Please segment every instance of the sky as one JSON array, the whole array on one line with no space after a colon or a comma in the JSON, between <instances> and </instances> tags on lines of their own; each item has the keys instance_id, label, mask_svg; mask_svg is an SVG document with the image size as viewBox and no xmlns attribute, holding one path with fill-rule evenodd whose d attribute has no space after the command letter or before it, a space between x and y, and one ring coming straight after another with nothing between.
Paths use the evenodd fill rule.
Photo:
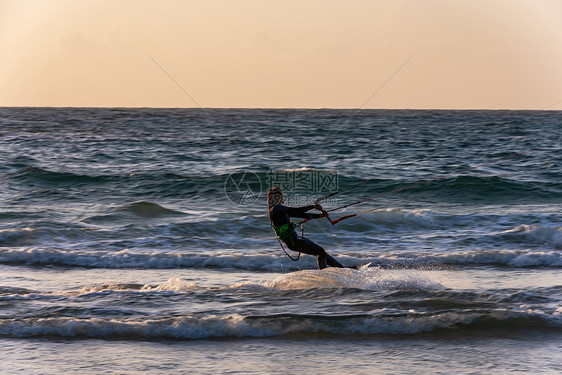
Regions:
<instances>
[{"instance_id":1,"label":"sky","mask_svg":"<svg viewBox=\"0 0 562 375\"><path fill-rule=\"evenodd\" d=\"M507 109L562 109L562 0L278 0L109 0L0 0L0 106L115 107L318 108Z\"/></svg>"}]
</instances>

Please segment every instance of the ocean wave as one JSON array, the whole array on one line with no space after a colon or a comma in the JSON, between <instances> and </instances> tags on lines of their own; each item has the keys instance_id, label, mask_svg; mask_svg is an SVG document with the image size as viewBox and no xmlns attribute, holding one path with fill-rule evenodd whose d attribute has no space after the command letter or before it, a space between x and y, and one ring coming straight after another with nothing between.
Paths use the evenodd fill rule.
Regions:
<instances>
[{"instance_id":1,"label":"ocean wave","mask_svg":"<svg viewBox=\"0 0 562 375\"><path fill-rule=\"evenodd\" d=\"M222 250L214 252L141 252L127 249L115 252L58 250L34 248L28 249L15 249L0 249L0 264L11 265L78 267L84 268L135 269L213 268L265 271L287 271L316 268L316 259L311 256L305 256L298 262L290 262L280 251L252 251ZM377 252L373 254L352 252L345 254L336 254L337 259L344 265L356 265L371 263L375 266L398 268L430 269L443 266L492 266L524 268L541 267L562 267L562 254L558 251L508 250L473 250L434 254L421 254L390 252L383 253Z\"/></svg>"},{"instance_id":2,"label":"ocean wave","mask_svg":"<svg viewBox=\"0 0 562 375\"><path fill-rule=\"evenodd\" d=\"M126 339L158 340L163 339L200 339L236 337L241 338L264 337L293 337L306 338L321 335L338 337L347 336L384 335L408 335L437 331L454 332L456 336L462 337L463 332L470 332L472 336L478 329L484 331L489 335L491 330L496 330L501 335L514 330L521 331L534 331L538 329L553 331L562 331L562 326L558 317L546 317L540 312L497 312L458 311L454 312L419 313L376 315L300 315L296 314L258 315L244 315L236 314L218 315L154 316L139 318L89 318L62 317L32 318L0 318L0 336L12 338L44 337Z\"/></svg>"},{"instance_id":3,"label":"ocean wave","mask_svg":"<svg viewBox=\"0 0 562 375\"><path fill-rule=\"evenodd\" d=\"M43 199L47 191L57 193L59 188L63 186L71 190L79 190L81 195L92 195L102 199L111 196L121 196L124 191L130 196L140 196L149 195L161 198L172 197L184 198L193 197L213 199L220 193L224 194L223 189L227 175L215 176L211 174L187 175L166 171L161 168L154 170L143 170L120 168L112 168L108 166L106 170L99 170L95 168L70 169L52 170L46 167L26 166L6 175L7 179L12 179L22 186L39 186L49 190L41 191Z\"/></svg>"},{"instance_id":4,"label":"ocean wave","mask_svg":"<svg viewBox=\"0 0 562 375\"><path fill-rule=\"evenodd\" d=\"M18 288L5 287L3 292L0 287L0 300L26 300L55 299L59 297L89 297L99 295L106 296L112 294L139 294L164 295L200 292L227 293L235 298L250 293L256 293L261 294L268 291L296 291L331 289L354 289L366 291L440 291L446 289L439 283L430 279L428 275L414 270L385 270L365 266L358 270L352 269L303 270L284 274L271 281L240 281L230 285L209 287L175 276L160 284L124 283L119 282L90 284L68 290L61 290L45 293Z\"/></svg>"},{"instance_id":5,"label":"ocean wave","mask_svg":"<svg viewBox=\"0 0 562 375\"><path fill-rule=\"evenodd\" d=\"M301 289L324 288L353 288L365 290L438 290L444 288L441 284L430 279L414 270L387 270L376 268L363 267L359 270L330 268L323 270L304 270L283 275L264 285L272 288L286 290Z\"/></svg>"},{"instance_id":6,"label":"ocean wave","mask_svg":"<svg viewBox=\"0 0 562 375\"><path fill-rule=\"evenodd\" d=\"M145 218L155 218L165 216L170 216L185 215L183 212L166 208L155 203L149 202L142 201L133 203L121 208L120 211L130 212L138 216Z\"/></svg>"},{"instance_id":7,"label":"ocean wave","mask_svg":"<svg viewBox=\"0 0 562 375\"><path fill-rule=\"evenodd\" d=\"M340 176L340 188L344 189L350 186L358 185L358 186L337 196L341 200L365 199L376 195L378 201L393 198L424 201L429 200L450 201L468 203L472 202L477 203L484 201L488 203L500 203L517 199L519 204L523 200L533 202L555 199L560 199L562 195L562 184L550 181L532 180L515 180L499 176L479 176L461 174L457 175L436 175L433 179L403 180L374 178L370 179L365 179Z\"/></svg>"},{"instance_id":8,"label":"ocean wave","mask_svg":"<svg viewBox=\"0 0 562 375\"><path fill-rule=\"evenodd\" d=\"M377 196L382 199L395 195L400 196L404 195L409 199L421 199L435 197L441 199L468 202L485 200L488 202L509 200L517 198L526 198L534 200L558 198L562 197L562 184L549 181L532 180L526 181L515 180L499 176L476 176L463 174L455 175L434 176L434 179L400 180L389 178L361 178L340 174L336 171L331 169L325 170L309 167L303 167L294 169L285 169L278 172L287 173L310 173L323 172L337 174L339 182L337 188L344 190L350 187L357 186L338 195L337 198L343 202L348 199L352 200ZM256 170L252 172L266 190L272 182L271 171ZM210 177L210 181L217 179L224 182L229 176L235 179L241 179L247 171L241 171L228 174L221 174ZM286 192L290 196L296 192L290 183ZM324 192L317 192L317 195L322 195L333 190Z\"/></svg>"},{"instance_id":9,"label":"ocean wave","mask_svg":"<svg viewBox=\"0 0 562 375\"><path fill-rule=\"evenodd\" d=\"M382 313L398 302L418 311L434 311L458 309L488 309L492 311L509 309L518 312L538 311L542 314L561 317L562 308L558 308L562 291L561 286L529 288L524 290L510 289L490 289L485 291L467 290L462 291L446 288L431 278L437 276L411 270L401 271L372 268L361 271L345 269L337 269L321 271L297 271L282 275L273 280L251 281L240 281L220 286L209 286L176 276L170 277L166 282L150 284L119 282L89 284L75 288L44 292L14 287L0 287L0 301L16 303L20 301L48 301L57 304L75 304L81 301L91 301L97 298L110 299L123 302L129 300L148 301L152 304L169 301L170 296L182 296L182 302L189 298L190 303L206 302L212 295L214 299L227 298L230 302L251 300L257 297L278 299L291 298L323 298L328 295L334 298L331 311L337 311L341 296L354 295L367 301L374 312ZM392 311L397 312L395 305Z\"/></svg>"},{"instance_id":10,"label":"ocean wave","mask_svg":"<svg viewBox=\"0 0 562 375\"><path fill-rule=\"evenodd\" d=\"M163 205L149 201L139 201L120 205L100 207L97 210L72 221L57 221L49 218L47 212L40 217L16 224L4 224L0 231L0 248L71 249L81 253L93 250L118 251L124 249L149 249L175 251L186 249L203 249L213 253L216 249L243 248L248 249L248 253L277 245L266 212L252 211L241 214L204 213L183 207L179 209L171 205ZM551 225L557 220L557 215L521 214L492 215L483 213L462 215L444 214L427 209L410 209L389 208L373 210L358 217L342 221L335 226L331 226L326 219L311 221L304 226L305 236L309 235L316 243L340 247L342 243L348 244L359 252L367 254L376 243L382 245L386 251L392 251L392 237L404 243L411 243L410 235L419 243L449 236L447 247L466 248L519 248L530 245L537 250L549 250L562 248L562 229ZM524 221L543 224L516 225ZM332 213L332 219L336 219L344 214ZM505 223L512 224L511 229L505 230Z\"/></svg>"},{"instance_id":11,"label":"ocean wave","mask_svg":"<svg viewBox=\"0 0 562 375\"><path fill-rule=\"evenodd\" d=\"M51 292L44 292L15 287L0 287L0 301L18 301L41 300L63 300L69 297L80 297L105 296L112 294L128 294L135 293L139 295L147 294L164 295L197 291L210 289L198 285L190 281L184 280L178 277L173 277L161 284L123 283L118 282L89 284L78 288L74 288L66 290L59 290ZM235 285L225 289L235 289L239 286Z\"/></svg>"},{"instance_id":12,"label":"ocean wave","mask_svg":"<svg viewBox=\"0 0 562 375\"><path fill-rule=\"evenodd\" d=\"M314 171L318 172L337 173L335 170L325 169L320 169L312 167L308 167L304 166L303 167L295 168L289 168L281 170L281 172L305 172L310 171L314 172Z\"/></svg>"},{"instance_id":13,"label":"ocean wave","mask_svg":"<svg viewBox=\"0 0 562 375\"><path fill-rule=\"evenodd\" d=\"M39 224L39 228L24 227L0 230L0 246L10 247L25 246L31 246L39 242L45 243L49 241L56 242L63 242L85 241L95 239L91 232L98 230L98 228L86 227L74 224L49 223ZM33 223L36 225L39 223Z\"/></svg>"},{"instance_id":14,"label":"ocean wave","mask_svg":"<svg viewBox=\"0 0 562 375\"><path fill-rule=\"evenodd\" d=\"M473 250L471 251L464 251L452 252L444 254L438 254L418 256L410 256L392 253L374 258L374 264L382 264L390 266L419 267L460 266L477 266L492 265L492 266L525 268L528 267L562 267L562 253L555 251L507 250Z\"/></svg>"},{"instance_id":15,"label":"ocean wave","mask_svg":"<svg viewBox=\"0 0 562 375\"><path fill-rule=\"evenodd\" d=\"M204 289L193 282L184 280L178 277L172 277L165 282L166 283L158 284L124 283L98 284L87 285L82 287L81 288L66 292L62 292L63 294L78 295L89 295L98 293L119 292L128 292L132 291L142 293L153 292L161 292L184 293Z\"/></svg>"},{"instance_id":16,"label":"ocean wave","mask_svg":"<svg viewBox=\"0 0 562 375\"><path fill-rule=\"evenodd\" d=\"M11 174L11 177L20 180L32 180L41 181L47 183L57 184L62 183L99 183L107 182L111 181L112 176L98 175L91 175L79 173L75 173L68 171L52 171L48 169L35 166L26 166Z\"/></svg>"},{"instance_id":17,"label":"ocean wave","mask_svg":"<svg viewBox=\"0 0 562 375\"><path fill-rule=\"evenodd\" d=\"M503 233L510 235L518 237L516 238L521 238L525 241L534 243L551 245L557 248L562 248L562 227L552 227L537 225L521 225L506 231Z\"/></svg>"},{"instance_id":18,"label":"ocean wave","mask_svg":"<svg viewBox=\"0 0 562 375\"><path fill-rule=\"evenodd\" d=\"M279 255L242 253L218 251L213 254L203 252L197 253L151 252L146 253L131 251L127 249L115 252L80 252L64 250L33 249L7 250L0 250L0 264L30 265L34 266L43 265L70 267L97 268L104 268L117 269L121 268L140 269L206 268L228 268L258 270L268 270L279 269L279 260L283 258ZM315 264L310 260L310 265Z\"/></svg>"},{"instance_id":19,"label":"ocean wave","mask_svg":"<svg viewBox=\"0 0 562 375\"><path fill-rule=\"evenodd\" d=\"M361 216L361 220L349 220L340 222L335 229L352 232L369 232L382 226L393 228L394 232L397 226L413 229L435 229L443 227L446 224L441 221L441 216L428 209L421 209L407 210L392 208L375 210ZM336 219L342 215L335 213L331 219Z\"/></svg>"},{"instance_id":20,"label":"ocean wave","mask_svg":"<svg viewBox=\"0 0 562 375\"><path fill-rule=\"evenodd\" d=\"M133 218L150 219L179 216L185 216L188 214L178 210L170 209L153 202L140 201L109 209L108 212L100 215L95 215L83 220L83 222L90 223L103 223L103 222L120 220L133 217Z\"/></svg>"},{"instance_id":21,"label":"ocean wave","mask_svg":"<svg viewBox=\"0 0 562 375\"><path fill-rule=\"evenodd\" d=\"M36 292L25 288L16 287L4 286L0 286L0 296L4 295L27 294L35 293Z\"/></svg>"},{"instance_id":22,"label":"ocean wave","mask_svg":"<svg viewBox=\"0 0 562 375\"><path fill-rule=\"evenodd\" d=\"M337 176L337 185L328 185L319 191L307 185L300 188L289 183L285 191L289 198L295 194L309 195L311 200L335 191L358 185L354 188L337 195L338 202L345 202L377 196L379 201L397 197L424 201L436 197L444 201L480 202L484 200L489 203L518 199L533 202L560 198L562 194L562 184L556 182L535 180L523 181L496 176L448 175L427 179L360 178L331 169L320 169L308 166L275 170L262 166L256 169L233 170L229 172L216 172L202 171L186 174L179 171L157 169L151 170L108 170L101 172L97 169L67 170L52 170L48 168L29 165L6 176L21 183L38 183L55 188L63 184L79 184L82 189L91 189L98 195L99 185L103 185L108 191L118 194L125 189L133 195L148 192L160 197L196 197L200 199L225 199L225 189L230 181L239 182L248 177L249 172L251 177L247 182L251 183L258 197L263 199L270 185L277 185L273 173L291 174L288 179L297 178L291 175L306 174L305 181L318 173L329 173Z\"/></svg>"},{"instance_id":23,"label":"ocean wave","mask_svg":"<svg viewBox=\"0 0 562 375\"><path fill-rule=\"evenodd\" d=\"M459 176L449 177L441 179L419 186L420 190L432 189L436 189L440 197L444 196L472 198L481 200L483 198L496 200L501 199L511 199L519 197L537 198L546 197L550 198L555 197L560 197L562 192L562 184L553 184L552 182L532 181L520 181L498 176L483 176L460 175ZM414 193L418 190L417 186L414 190Z\"/></svg>"}]
</instances>

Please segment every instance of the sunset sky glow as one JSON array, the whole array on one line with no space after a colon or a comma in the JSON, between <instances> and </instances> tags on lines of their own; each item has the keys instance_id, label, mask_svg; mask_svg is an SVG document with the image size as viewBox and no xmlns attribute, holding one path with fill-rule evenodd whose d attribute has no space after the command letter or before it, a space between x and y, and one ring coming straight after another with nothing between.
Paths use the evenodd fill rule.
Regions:
<instances>
[{"instance_id":1,"label":"sunset sky glow","mask_svg":"<svg viewBox=\"0 0 562 375\"><path fill-rule=\"evenodd\" d=\"M562 109L562 0L511 0L471 1L457 0L383 1L349 0L271 1L267 0L145 1L0 0L0 106L163 107L197 107L148 57L153 57L202 107L277 108L358 108L413 54L412 58L364 108L517 109Z\"/></svg>"}]
</instances>

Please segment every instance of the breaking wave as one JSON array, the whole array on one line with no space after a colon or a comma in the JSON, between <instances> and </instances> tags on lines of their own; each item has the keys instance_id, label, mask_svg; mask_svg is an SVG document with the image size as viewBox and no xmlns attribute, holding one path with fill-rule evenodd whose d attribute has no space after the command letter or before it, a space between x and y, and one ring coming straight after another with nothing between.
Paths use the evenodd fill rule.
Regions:
<instances>
[{"instance_id":1,"label":"breaking wave","mask_svg":"<svg viewBox=\"0 0 562 375\"><path fill-rule=\"evenodd\" d=\"M465 331L471 331L473 336L475 330L487 331L496 330L500 336L506 332L542 329L561 332L562 328L560 323L536 313L522 312L516 313L459 311L457 312L441 312L432 314L412 313L401 315L390 314L381 316L366 315L300 315L296 314L260 315L244 315L235 314L198 316L194 315L167 317L154 316L141 318L85 318L63 317L0 319L0 336L14 338L43 337L125 339L157 340L166 339L199 339L236 337L240 338L263 337L297 337L303 339L320 335L339 337L345 336L394 335L407 335L437 331L445 331L453 333L461 338Z\"/></svg>"},{"instance_id":2,"label":"breaking wave","mask_svg":"<svg viewBox=\"0 0 562 375\"><path fill-rule=\"evenodd\" d=\"M505 232L505 233L529 242L551 245L557 248L562 248L562 227L551 227L536 225L521 225Z\"/></svg>"},{"instance_id":3,"label":"breaking wave","mask_svg":"<svg viewBox=\"0 0 562 375\"><path fill-rule=\"evenodd\" d=\"M329 288L355 288L365 290L436 290L445 288L442 285L423 276L412 270L384 270L377 268L369 268L366 265L358 270L329 268L321 271L317 270L304 270L283 275L265 285L278 289L285 289L289 290L296 289Z\"/></svg>"},{"instance_id":4,"label":"breaking wave","mask_svg":"<svg viewBox=\"0 0 562 375\"><path fill-rule=\"evenodd\" d=\"M61 250L34 249L0 250L0 264L37 266L41 265L90 268L166 269L185 268L215 268L271 271L278 270L297 270L301 268L316 269L315 257L305 256L298 262L291 262L279 251L216 251L213 255L206 252L142 252L127 250L112 252L81 252ZM343 265L358 265L370 263L376 266L406 268L432 268L442 266L471 266L488 265L510 267L562 267L562 254L558 251L506 250L473 250L430 255L395 253L378 253L374 255L356 255L334 254Z\"/></svg>"}]
</instances>

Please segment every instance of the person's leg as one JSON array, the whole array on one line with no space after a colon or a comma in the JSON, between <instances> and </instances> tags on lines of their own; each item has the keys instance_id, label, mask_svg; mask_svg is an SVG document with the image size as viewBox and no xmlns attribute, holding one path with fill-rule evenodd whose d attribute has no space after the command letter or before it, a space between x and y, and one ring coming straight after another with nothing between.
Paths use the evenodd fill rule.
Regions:
<instances>
[{"instance_id":1,"label":"person's leg","mask_svg":"<svg viewBox=\"0 0 562 375\"><path fill-rule=\"evenodd\" d=\"M343 268L345 267L341 264L331 256L330 255L326 253L327 265L331 267L334 267Z\"/></svg>"},{"instance_id":2,"label":"person's leg","mask_svg":"<svg viewBox=\"0 0 562 375\"><path fill-rule=\"evenodd\" d=\"M327 263L327 254L325 253L317 256L317 260L318 268L321 270L327 268L328 264Z\"/></svg>"},{"instance_id":3,"label":"person's leg","mask_svg":"<svg viewBox=\"0 0 562 375\"><path fill-rule=\"evenodd\" d=\"M323 269L327 267L327 255L324 249L318 245L308 239L303 237L299 237L295 235L293 239L292 244L288 244L290 249L296 251L307 254L316 256L318 264L319 269Z\"/></svg>"},{"instance_id":4,"label":"person's leg","mask_svg":"<svg viewBox=\"0 0 562 375\"><path fill-rule=\"evenodd\" d=\"M307 254L317 256L318 265L319 269L323 269L327 267L327 266L344 268L343 266L332 257L326 253L324 249L310 240L303 237L299 237L295 235L294 237L293 246L289 246L290 250L296 251Z\"/></svg>"}]
</instances>

